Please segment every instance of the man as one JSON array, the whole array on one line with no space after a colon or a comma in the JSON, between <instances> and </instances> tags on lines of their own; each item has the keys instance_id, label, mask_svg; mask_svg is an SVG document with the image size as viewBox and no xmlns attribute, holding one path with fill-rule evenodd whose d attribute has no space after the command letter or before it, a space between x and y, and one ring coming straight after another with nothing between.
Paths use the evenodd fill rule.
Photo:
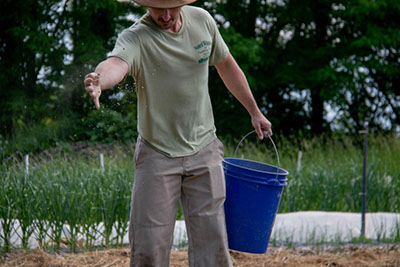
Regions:
<instances>
[{"instance_id":1,"label":"man","mask_svg":"<svg viewBox=\"0 0 400 267\"><path fill-rule=\"evenodd\" d=\"M88 74L85 79L85 86L98 109L101 91L112 87L124 80L126 75L131 75L135 78L138 101L138 138L135 151L135 177L133 185L129 234L131 249L131 266L169 266L170 253L177 210L180 200L185 218L189 242L189 266L217 267L232 266L228 248L223 205L225 198L225 182L222 166L223 146L216 136L211 104L208 92L208 76L209 66L215 66L220 76L229 90L249 112L254 127L260 139L264 138L264 132L271 134L271 124L262 114L256 104L244 75L227 48L212 17L203 9L187 5L196 0L133 0L139 4L148 7L148 12L136 23L121 33L110 56L96 67L95 72Z\"/></svg>"}]
</instances>

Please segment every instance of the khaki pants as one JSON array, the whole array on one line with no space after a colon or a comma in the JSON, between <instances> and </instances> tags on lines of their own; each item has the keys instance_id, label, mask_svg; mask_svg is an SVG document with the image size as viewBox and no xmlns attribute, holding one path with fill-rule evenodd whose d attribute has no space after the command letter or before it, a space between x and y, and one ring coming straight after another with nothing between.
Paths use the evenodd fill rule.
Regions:
<instances>
[{"instance_id":1,"label":"khaki pants","mask_svg":"<svg viewBox=\"0 0 400 267\"><path fill-rule=\"evenodd\" d=\"M160 267L169 266L171 248L173 239L173 233L178 207L180 200L183 209L189 242L188 252L189 256L189 267L219 267L232 266L228 248L223 204L225 199L225 181L222 166L223 146L220 141L216 140L194 155L186 157L169 158L153 149L138 137L135 153L135 178L132 193L131 214L129 232L129 237L131 249L131 259L130 266L140 267L149 266Z\"/></svg>"}]
</instances>

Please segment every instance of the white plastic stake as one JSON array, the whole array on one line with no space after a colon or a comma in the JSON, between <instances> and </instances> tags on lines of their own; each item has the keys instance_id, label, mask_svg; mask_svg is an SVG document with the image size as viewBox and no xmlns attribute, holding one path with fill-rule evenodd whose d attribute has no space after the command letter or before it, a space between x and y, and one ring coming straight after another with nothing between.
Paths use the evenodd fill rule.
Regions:
<instances>
[{"instance_id":1,"label":"white plastic stake","mask_svg":"<svg viewBox=\"0 0 400 267\"><path fill-rule=\"evenodd\" d=\"M100 160L101 170L103 174L104 172L104 158L102 152L100 155Z\"/></svg>"},{"instance_id":2,"label":"white plastic stake","mask_svg":"<svg viewBox=\"0 0 400 267\"><path fill-rule=\"evenodd\" d=\"M300 172L301 168L302 153L302 152L300 149L298 153L297 166L297 172Z\"/></svg>"},{"instance_id":3,"label":"white plastic stake","mask_svg":"<svg viewBox=\"0 0 400 267\"><path fill-rule=\"evenodd\" d=\"M28 176L29 172L29 155L25 155L24 159L25 165L25 172Z\"/></svg>"}]
</instances>

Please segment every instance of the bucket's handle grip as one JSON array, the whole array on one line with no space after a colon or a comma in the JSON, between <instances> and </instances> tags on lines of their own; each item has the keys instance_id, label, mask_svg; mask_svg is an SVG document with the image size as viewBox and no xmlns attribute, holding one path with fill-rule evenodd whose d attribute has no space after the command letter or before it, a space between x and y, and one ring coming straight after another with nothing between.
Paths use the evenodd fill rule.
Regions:
<instances>
[{"instance_id":1,"label":"bucket's handle grip","mask_svg":"<svg viewBox=\"0 0 400 267\"><path fill-rule=\"evenodd\" d=\"M280 167L280 160L278 151L274 142L269 133L270 132L264 131L264 134L269 138L273 145L277 158L278 163L278 167ZM245 135L240 141L237 146L234 153L234 157L236 158L238 149L240 145L244 140L245 138L251 134L257 132L254 130Z\"/></svg>"}]
</instances>

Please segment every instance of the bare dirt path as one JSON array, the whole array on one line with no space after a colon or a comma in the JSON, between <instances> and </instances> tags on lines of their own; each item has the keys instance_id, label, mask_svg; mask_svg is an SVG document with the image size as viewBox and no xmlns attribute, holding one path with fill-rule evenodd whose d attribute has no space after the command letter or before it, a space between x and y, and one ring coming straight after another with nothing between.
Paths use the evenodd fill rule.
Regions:
<instances>
[{"instance_id":1,"label":"bare dirt path","mask_svg":"<svg viewBox=\"0 0 400 267\"><path fill-rule=\"evenodd\" d=\"M231 251L232 258L235 266L246 267L274 267L280 266L291 267L308 266L312 267L329 266L360 266L383 267L400 267L400 245L385 245L383 246L352 246L323 248L315 248L303 247L294 249L276 248L269 248L267 254L250 254ZM54 254L48 254L41 250L25 251L20 251L9 254L3 255L0 263L0 267L13 267L17 266L32 267L40 266L43 267L103 267L116 267L129 266L129 249L114 249L81 253L73 254L68 253ZM171 267L184 267L188 266L187 255L187 251L182 250L171 252Z\"/></svg>"}]
</instances>

